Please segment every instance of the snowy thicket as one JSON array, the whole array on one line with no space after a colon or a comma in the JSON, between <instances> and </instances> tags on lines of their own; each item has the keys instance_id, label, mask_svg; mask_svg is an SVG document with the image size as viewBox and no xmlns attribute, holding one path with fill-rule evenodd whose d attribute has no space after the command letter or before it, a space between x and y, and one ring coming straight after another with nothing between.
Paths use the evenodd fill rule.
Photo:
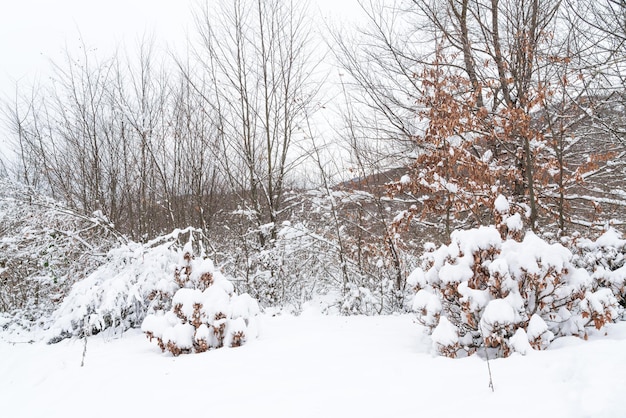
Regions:
<instances>
[{"instance_id":1,"label":"snowy thicket","mask_svg":"<svg viewBox=\"0 0 626 418\"><path fill-rule=\"evenodd\" d=\"M376 196L375 185L363 184L364 190L328 190L312 197L313 210L322 218L314 224L317 233L330 243L328 265L325 269L334 281L334 287L339 289L338 311L346 315L363 314L367 315L405 311L406 281L408 274L416 264L416 258L412 251L412 243L405 241L397 234L392 225L393 214L398 208L391 202Z\"/></svg>"},{"instance_id":2,"label":"snowy thicket","mask_svg":"<svg viewBox=\"0 0 626 418\"><path fill-rule=\"evenodd\" d=\"M247 295L236 296L233 292L233 286L213 265L211 261L201 257L193 258L193 241L198 251L203 256L202 244L193 236L199 232L189 227L185 230L178 230L145 244L129 243L109 251L104 264L73 286L58 308L47 321L46 339L53 342L72 336L91 335L107 329L113 329L120 332L141 325L147 315L153 315L143 324L144 328L158 338L166 331L160 320L169 320L173 328L176 322L172 319L179 315L178 323L185 319L194 324L193 312L196 302L203 303L207 310L211 306L217 309L211 319L218 328L223 323L224 337L230 345L236 345L236 338L244 339L244 334L239 335L236 331L247 331L241 324L241 319L245 322L259 311L255 301ZM180 245L182 240L189 240L185 246ZM175 327L178 334L184 327ZM212 347L213 340L206 342ZM202 289L206 298L201 298ZM225 317L215 319L215 315ZM151 326L159 328L151 330Z\"/></svg>"},{"instance_id":3,"label":"snowy thicket","mask_svg":"<svg viewBox=\"0 0 626 418\"><path fill-rule=\"evenodd\" d=\"M227 260L226 264L231 274L239 279L236 283L238 291L250 293L264 307L281 307L289 311L299 312L304 303L311 299L315 293L327 293L331 282L328 272L332 267L332 244L302 222L293 223L286 221L277 227L276 237L264 247L260 248L254 241L255 235L265 231L255 231L244 234L243 245L231 249L223 258ZM261 229L270 227L264 225Z\"/></svg>"},{"instance_id":4,"label":"snowy thicket","mask_svg":"<svg viewBox=\"0 0 626 418\"><path fill-rule=\"evenodd\" d=\"M352 191L310 190L296 197L290 196L291 212L288 219L277 225L251 226L249 211L236 210L234 220L225 224L232 233L230 240L219 234L211 244L218 249L218 261L228 275L237 278L235 285L238 291L247 292L257 299L262 307L276 307L296 313L301 311L305 303L321 296L327 303L323 311L348 315L363 314L367 315L405 311L404 298L408 296L405 279L416 264L416 258L405 244L387 229L389 225L384 218L392 212L389 201L385 203L388 210L378 207L376 197L366 192ZM265 246L259 246L259 236L264 236ZM267 233L275 229L275 237Z\"/></svg>"},{"instance_id":5,"label":"snowy thicket","mask_svg":"<svg viewBox=\"0 0 626 418\"><path fill-rule=\"evenodd\" d=\"M572 263L573 254L561 244L549 244L531 232L520 235L521 222L518 214L511 214L504 198L495 200L499 223L497 227L484 227L451 233L451 244L438 248L428 247L422 258L423 265L412 273L409 280L417 291L412 304L419 321L430 330L435 351L452 358L462 354L472 354L480 347L486 346L496 355L507 356L514 351L524 353L531 348L540 349L547 347L555 337L566 335L586 335L585 327L592 325L599 329L618 317L618 303L610 288L597 285L586 270Z\"/></svg>"},{"instance_id":6,"label":"snowy thicket","mask_svg":"<svg viewBox=\"0 0 626 418\"><path fill-rule=\"evenodd\" d=\"M257 301L247 294L236 295L232 283L223 276L214 266L212 260L194 257L191 243L188 243L178 255L179 262L168 285L158 287L158 293L152 294L151 298L162 303L164 293L168 297L171 287L177 288L171 300L171 309L159 309L145 318L141 327L151 341L155 338L162 351L166 350L175 355L192 352L203 352L213 348L236 347L245 343L246 339L256 337L256 326L255 317L259 312Z\"/></svg>"},{"instance_id":7,"label":"snowy thicket","mask_svg":"<svg viewBox=\"0 0 626 418\"><path fill-rule=\"evenodd\" d=\"M118 244L119 238L101 213L85 216L63 207L60 203L44 196L23 185L2 178L0 182L0 260L0 316L4 316L3 327L31 328L35 324L41 322L55 309L74 283L87 275L104 261L104 256L110 248Z\"/></svg>"},{"instance_id":8,"label":"snowy thicket","mask_svg":"<svg viewBox=\"0 0 626 418\"><path fill-rule=\"evenodd\" d=\"M47 338L52 341L57 341L65 337L95 334L107 328L115 328L120 331L139 326L147 314L153 310L169 306L169 301L178 287L172 280L181 247L179 238L188 236L194 231L189 230L177 230L170 234L145 244L129 243L109 251L106 256L106 262L86 277L76 283L60 305L51 315Z\"/></svg>"}]
</instances>

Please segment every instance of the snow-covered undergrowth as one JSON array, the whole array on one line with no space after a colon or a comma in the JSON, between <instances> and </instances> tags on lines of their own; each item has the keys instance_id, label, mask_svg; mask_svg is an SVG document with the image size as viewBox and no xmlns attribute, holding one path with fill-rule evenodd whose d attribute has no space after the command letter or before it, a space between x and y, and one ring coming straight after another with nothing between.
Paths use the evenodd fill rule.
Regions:
<instances>
[{"instance_id":1,"label":"snow-covered undergrowth","mask_svg":"<svg viewBox=\"0 0 626 418\"><path fill-rule=\"evenodd\" d=\"M109 329L119 332L140 327L147 315L152 314L145 329L158 339L165 338L163 345L167 346L170 340L180 342L179 352L186 352L189 348L183 337L188 334L189 328L181 325L201 321L207 326L225 327L245 334L248 320L258 311L256 304L248 296L234 296L231 283L214 268L212 263L200 257L192 261L191 244L181 248L182 237L193 237L194 229L176 231L146 244L128 243L112 250L107 255L107 262L84 279L76 283L58 308L47 321L44 332L38 335L47 341L56 342L68 337L90 335ZM204 296L212 302L206 304L201 317L193 318L195 302L205 302ZM208 288L203 296L201 291L208 287L210 281L216 285ZM205 287L194 292L203 282ZM243 341L244 335L236 334ZM214 313L208 309L218 309ZM211 315L211 322L206 322Z\"/></svg>"},{"instance_id":2,"label":"snow-covered undergrowth","mask_svg":"<svg viewBox=\"0 0 626 418\"><path fill-rule=\"evenodd\" d=\"M100 212L86 216L71 210L28 187L5 179L0 180L0 328L27 329L41 325L68 293L72 285L87 275L103 262L104 256L110 248L119 245L120 238Z\"/></svg>"},{"instance_id":3,"label":"snow-covered undergrowth","mask_svg":"<svg viewBox=\"0 0 626 418\"><path fill-rule=\"evenodd\" d=\"M120 332L133 327L139 327L150 308L149 297L155 292L172 295L176 288L172 279L179 256L175 248L180 230L159 240L144 245L132 242L113 249L107 254L105 263L85 278L76 283L60 305L51 316L44 338L49 341L55 342L67 337L76 336L91 335L108 328L113 328Z\"/></svg>"},{"instance_id":4,"label":"snow-covered undergrowth","mask_svg":"<svg viewBox=\"0 0 626 418\"><path fill-rule=\"evenodd\" d=\"M625 276L617 270L609 274L600 266L592 275L584 268L574 266L572 252L560 244L549 244L531 232L522 235L519 214L511 215L506 200L495 201L500 218L498 226L452 232L450 244L437 248L431 245L422 257L423 265L412 273L409 281L417 290L413 303L419 322L427 327L437 352L450 357L474 353L481 347L489 348L492 355L505 357L516 351L524 354L533 349L544 349L557 337L574 335L587 338L587 327L602 329L606 324L618 319L620 308L614 290L623 292ZM606 235L594 244L589 242L579 248L606 248L601 243L607 240ZM579 264L589 266L590 262L579 258Z\"/></svg>"},{"instance_id":5,"label":"snow-covered undergrowth","mask_svg":"<svg viewBox=\"0 0 626 418\"><path fill-rule=\"evenodd\" d=\"M622 361L626 348L626 322L608 325L604 333L591 330L588 342L574 337L560 338L547 349L490 361L495 392L489 388L489 374L486 362L478 356L452 360L432 354L430 340L411 315L385 316L326 316L313 314L305 308L302 316L260 316L260 337L239 348L226 348L193 355L175 357L168 353L164 354L138 330L130 330L119 337L105 332L88 338L84 367L80 367L85 341L73 338L53 345L0 343L0 416L13 418L136 417L251 417L268 418L319 417L332 418L429 417L526 418L530 416L557 418L576 418L591 417L618 418L624 416L623 393L626 362Z\"/></svg>"}]
</instances>

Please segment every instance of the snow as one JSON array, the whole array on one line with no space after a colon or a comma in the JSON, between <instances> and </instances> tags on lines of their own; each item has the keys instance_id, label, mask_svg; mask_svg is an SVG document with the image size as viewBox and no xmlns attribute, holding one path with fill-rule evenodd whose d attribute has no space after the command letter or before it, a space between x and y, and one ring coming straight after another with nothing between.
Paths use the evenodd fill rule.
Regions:
<instances>
[{"instance_id":1,"label":"snow","mask_svg":"<svg viewBox=\"0 0 626 418\"><path fill-rule=\"evenodd\" d=\"M463 264L454 265L452 264L446 264L440 269L439 273L439 277L442 283L458 283L469 280L473 276L473 272L468 265L463 263Z\"/></svg>"},{"instance_id":2,"label":"snow","mask_svg":"<svg viewBox=\"0 0 626 418\"><path fill-rule=\"evenodd\" d=\"M510 231L519 231L523 230L523 222L521 217L519 213L517 213L513 215L508 217L505 221L506 225Z\"/></svg>"},{"instance_id":3,"label":"snow","mask_svg":"<svg viewBox=\"0 0 626 418\"><path fill-rule=\"evenodd\" d=\"M508 264L506 260L501 258L499 258L490 263L490 264L488 268L490 273L494 275L496 274L502 276L500 277L505 277L509 272L509 268Z\"/></svg>"},{"instance_id":4,"label":"snow","mask_svg":"<svg viewBox=\"0 0 626 418\"><path fill-rule=\"evenodd\" d=\"M530 320L527 328L527 332L529 339L533 340L539 337L544 333L548 332L548 326L542 318L538 314L533 314Z\"/></svg>"},{"instance_id":5,"label":"snow","mask_svg":"<svg viewBox=\"0 0 626 418\"><path fill-rule=\"evenodd\" d=\"M448 183L445 184L445 188L446 188L448 192L455 194L458 193L458 185L453 183L448 182Z\"/></svg>"},{"instance_id":6,"label":"snow","mask_svg":"<svg viewBox=\"0 0 626 418\"><path fill-rule=\"evenodd\" d=\"M496 199L494 203L494 206L495 210L501 214L508 214L510 209L510 208L508 200L504 196L500 194Z\"/></svg>"},{"instance_id":7,"label":"snow","mask_svg":"<svg viewBox=\"0 0 626 418\"><path fill-rule=\"evenodd\" d=\"M433 331L431 336L433 343L438 344L442 346L448 346L456 344L459 341L457 328L445 317L441 317L439 323Z\"/></svg>"},{"instance_id":8,"label":"snow","mask_svg":"<svg viewBox=\"0 0 626 418\"><path fill-rule=\"evenodd\" d=\"M202 310L206 317L207 318L213 318L219 313L227 314L230 309L230 296L216 285L214 285L204 290L202 302L203 302L203 306Z\"/></svg>"},{"instance_id":9,"label":"snow","mask_svg":"<svg viewBox=\"0 0 626 418\"><path fill-rule=\"evenodd\" d=\"M610 247L621 248L626 246L626 240L622 239L622 236L620 232L612 228L610 228L598 238L595 242L595 248L606 247Z\"/></svg>"},{"instance_id":10,"label":"snow","mask_svg":"<svg viewBox=\"0 0 626 418\"><path fill-rule=\"evenodd\" d=\"M486 361L477 355L456 360L432 356L431 341L410 315L367 317L332 317L316 315L301 317L279 315L261 317L262 336L238 348L228 348L178 357L163 354L137 330L131 330L118 339L102 334L89 338L84 367L80 367L84 340L69 339L54 345L0 343L0 385L2 416L15 418L136 417L210 416L215 417L357 417L361 418L376 417L454 416L473 417L529 417L533 410L549 418L623 417L623 393L626 362L621 360L626 349L626 322L609 325L605 333L591 334L588 341L573 337L557 339L549 349L490 361L495 391L491 392Z\"/></svg>"},{"instance_id":11,"label":"snow","mask_svg":"<svg viewBox=\"0 0 626 418\"><path fill-rule=\"evenodd\" d=\"M420 267L412 272L411 272L407 278L407 283L412 286L414 287L418 285L422 286L422 287L426 285L426 281L424 272Z\"/></svg>"},{"instance_id":12,"label":"snow","mask_svg":"<svg viewBox=\"0 0 626 418\"><path fill-rule=\"evenodd\" d=\"M525 355L529 354L533 350L529 342L527 334L523 328L518 328L513 336L509 340L510 344L514 351L520 354Z\"/></svg>"},{"instance_id":13,"label":"snow","mask_svg":"<svg viewBox=\"0 0 626 418\"><path fill-rule=\"evenodd\" d=\"M614 319L618 317L618 312L614 307L617 303L616 299L611 290L607 288L601 288L594 292L587 291L585 294L585 299L583 302L583 309L590 313L600 315L608 315L609 319Z\"/></svg>"},{"instance_id":14,"label":"snow","mask_svg":"<svg viewBox=\"0 0 626 418\"><path fill-rule=\"evenodd\" d=\"M494 326L501 325L512 324L515 320L515 312L512 306L504 299L493 299L487 305L481 319L481 326L484 333L490 332Z\"/></svg>"},{"instance_id":15,"label":"snow","mask_svg":"<svg viewBox=\"0 0 626 418\"><path fill-rule=\"evenodd\" d=\"M487 249L491 247L499 248L501 243L501 238L499 233L494 227L480 226L481 227L469 230L456 230L451 233L451 241L461 246L460 250L466 255L473 253L478 250Z\"/></svg>"},{"instance_id":16,"label":"snow","mask_svg":"<svg viewBox=\"0 0 626 418\"><path fill-rule=\"evenodd\" d=\"M186 317L191 318L193 314L195 304L200 304L204 303L203 292L197 289L182 288L177 291L172 299L172 306L181 305L181 311Z\"/></svg>"},{"instance_id":17,"label":"snow","mask_svg":"<svg viewBox=\"0 0 626 418\"><path fill-rule=\"evenodd\" d=\"M194 335L195 329L191 324L187 324L177 323L174 327L168 328L164 331L163 336L163 340L166 345L169 341L173 343L177 346L182 349L188 349L192 348L193 344Z\"/></svg>"},{"instance_id":18,"label":"snow","mask_svg":"<svg viewBox=\"0 0 626 418\"><path fill-rule=\"evenodd\" d=\"M153 315L149 316L143 321L141 329L145 332L151 332L155 338L163 338L165 332L168 329L175 326L177 324L181 322L172 312L168 312L160 315Z\"/></svg>"},{"instance_id":19,"label":"snow","mask_svg":"<svg viewBox=\"0 0 626 418\"><path fill-rule=\"evenodd\" d=\"M486 306L489 302L490 298L489 291L485 290L481 290L475 289L470 288L467 282L463 282L459 284L457 290L463 297L459 300L464 303L469 302L471 310L475 311L481 309Z\"/></svg>"},{"instance_id":20,"label":"snow","mask_svg":"<svg viewBox=\"0 0 626 418\"><path fill-rule=\"evenodd\" d=\"M437 296L423 289L418 291L414 298L412 307L415 312L423 312L423 320L425 324L436 324L437 319L442 309L442 305L440 300Z\"/></svg>"},{"instance_id":21,"label":"snow","mask_svg":"<svg viewBox=\"0 0 626 418\"><path fill-rule=\"evenodd\" d=\"M551 267L558 271L562 270L572 257L571 251L559 244L550 244L540 238L532 232L528 232L521 243L511 240L505 241L502 245L502 253L509 265L512 272L516 275L521 275L522 269L524 269L530 273L538 273L544 268Z\"/></svg>"},{"instance_id":22,"label":"snow","mask_svg":"<svg viewBox=\"0 0 626 418\"><path fill-rule=\"evenodd\" d=\"M245 318L252 317L260 313L260 309L257 301L248 294L245 293L240 295L233 295L233 296L230 302L231 317L236 319L237 318Z\"/></svg>"}]
</instances>

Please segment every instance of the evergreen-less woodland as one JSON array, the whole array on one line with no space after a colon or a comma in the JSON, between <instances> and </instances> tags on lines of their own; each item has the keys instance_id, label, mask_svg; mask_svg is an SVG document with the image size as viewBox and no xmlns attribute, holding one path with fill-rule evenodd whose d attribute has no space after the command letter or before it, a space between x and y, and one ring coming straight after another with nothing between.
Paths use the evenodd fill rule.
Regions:
<instances>
[{"instance_id":1,"label":"evergreen-less woodland","mask_svg":"<svg viewBox=\"0 0 626 418\"><path fill-rule=\"evenodd\" d=\"M195 26L185 54L163 52L147 39L130 52L101 56L84 43L80 52L53 63L49 84L18 89L14 98L3 103L3 118L17 157L8 163L1 191L0 306L3 327L41 327L50 331L50 340L94 333L109 327L143 327L174 355L243 342L248 321L258 310L254 301L233 311L227 303L255 298L262 309L301 310L303 305L323 297L327 311L345 314L377 314L415 310L419 321L429 329L439 353L453 357L487 347L499 355L544 348L558 335L586 335L586 327L600 328L624 315L626 272L621 273L626 246L619 232L624 226L626 127L626 4L620 0L463 0L361 1L365 21L354 27L312 20L314 6L279 0L222 0L194 9ZM219 312L205 313L209 282L180 278L180 270L192 260L208 259L225 295ZM141 274L146 259L168 250L172 261L150 277ZM544 247L547 255L529 255L528 265L514 266L512 253ZM186 336L163 341L163 329L180 324ZM149 326L161 320L155 313L169 311L170 325Z\"/></svg>"}]
</instances>

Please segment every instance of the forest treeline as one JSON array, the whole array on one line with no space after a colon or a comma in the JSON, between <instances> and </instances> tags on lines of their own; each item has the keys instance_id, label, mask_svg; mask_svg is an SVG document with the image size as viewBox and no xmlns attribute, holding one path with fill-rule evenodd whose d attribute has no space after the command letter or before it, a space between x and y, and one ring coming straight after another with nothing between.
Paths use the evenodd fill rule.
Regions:
<instances>
[{"instance_id":1,"label":"forest treeline","mask_svg":"<svg viewBox=\"0 0 626 418\"><path fill-rule=\"evenodd\" d=\"M68 53L64 62L54 62L50 84L19 91L14 100L4 103L4 117L17 157L9 173L30 192L45 194L73 212L108 220L110 228L135 241L144 242L179 227L192 226L201 230L207 254L264 305L301 304L318 290L317 284L342 290L345 312L403 310L407 278L425 241L446 243L454 229L494 224L493 201L504 194L533 231L553 239L579 232L588 233L623 224L625 129L626 6L622 0L461 0L361 1L365 22L354 28L330 23L325 28L311 18L313 5L279 0L222 0L195 9L195 29L186 55L164 54L148 39L133 53L101 56L84 44L80 54Z\"/></svg>"}]
</instances>

